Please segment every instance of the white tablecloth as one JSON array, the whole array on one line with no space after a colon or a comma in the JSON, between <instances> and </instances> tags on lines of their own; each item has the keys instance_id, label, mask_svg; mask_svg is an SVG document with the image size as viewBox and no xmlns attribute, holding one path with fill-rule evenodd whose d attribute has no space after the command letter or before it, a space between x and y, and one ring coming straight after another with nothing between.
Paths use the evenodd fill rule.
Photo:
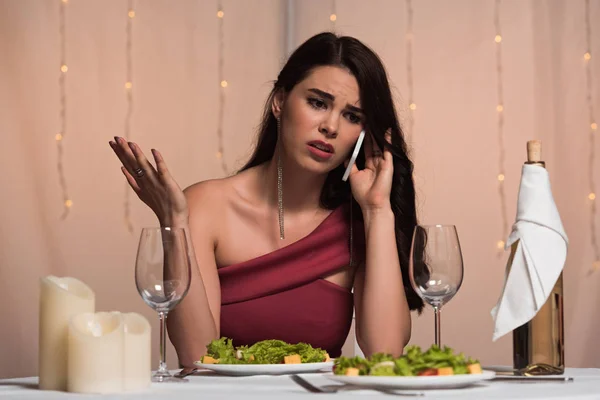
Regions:
<instances>
[{"instance_id":1,"label":"white tablecloth","mask_svg":"<svg viewBox=\"0 0 600 400\"><path fill-rule=\"evenodd\" d=\"M252 400L257 399L310 399L336 396L345 398L354 397L414 399L560 399L600 399L600 369L585 369L567 368L565 375L574 377L575 381L567 383L545 382L539 383L516 381L494 381L463 389L439 390L424 391L424 397L414 397L396 396L372 390L358 390L352 389L340 391L335 394L320 394L310 393L291 380L289 376L224 377L202 372L197 375L188 377L189 383L170 383L154 384L146 391L134 393L123 393L112 395L85 395L52 391L42 391L37 389L37 377L0 380L0 398L53 400L58 399L88 399L92 398L109 399L173 399L184 400L229 399L236 398ZM316 386L337 385L322 374L303 374L302 376Z\"/></svg>"}]
</instances>

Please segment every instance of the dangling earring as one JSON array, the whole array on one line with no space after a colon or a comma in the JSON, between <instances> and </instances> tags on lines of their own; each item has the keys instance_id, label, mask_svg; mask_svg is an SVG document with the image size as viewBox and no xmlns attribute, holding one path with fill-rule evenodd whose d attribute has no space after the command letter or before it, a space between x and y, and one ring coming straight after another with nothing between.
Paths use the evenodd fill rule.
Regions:
<instances>
[{"instance_id":1,"label":"dangling earring","mask_svg":"<svg viewBox=\"0 0 600 400\"><path fill-rule=\"evenodd\" d=\"M280 239L283 240L284 238L284 219L283 196L283 189L282 185L283 173L281 158L281 127L280 120L281 119L277 118L277 144L278 148L277 171L278 212L279 219Z\"/></svg>"},{"instance_id":2,"label":"dangling earring","mask_svg":"<svg viewBox=\"0 0 600 400\"><path fill-rule=\"evenodd\" d=\"M349 239L349 254L350 252L349 266L352 267L354 262L353 255L354 257L354 253L353 232L353 203L354 201L352 195L350 198L350 218Z\"/></svg>"}]
</instances>

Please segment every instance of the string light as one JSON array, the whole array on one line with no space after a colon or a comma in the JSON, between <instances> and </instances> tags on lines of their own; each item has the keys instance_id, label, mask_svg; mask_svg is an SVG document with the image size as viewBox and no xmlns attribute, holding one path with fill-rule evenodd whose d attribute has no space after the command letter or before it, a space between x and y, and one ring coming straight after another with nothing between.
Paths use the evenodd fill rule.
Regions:
<instances>
[{"instance_id":1,"label":"string light","mask_svg":"<svg viewBox=\"0 0 600 400\"><path fill-rule=\"evenodd\" d=\"M224 77L224 10L221 2L219 1L216 15L218 19L218 78L220 87L219 92L219 103L217 129L218 149L215 155L218 160L220 160L221 167L224 173L228 175L228 168L225 160L224 153L223 126L224 122L225 92L229 85L228 81Z\"/></svg>"},{"instance_id":2,"label":"string light","mask_svg":"<svg viewBox=\"0 0 600 400\"><path fill-rule=\"evenodd\" d=\"M406 59L408 90L409 109L411 113L409 120L409 125L407 135L409 138L413 138L415 118L415 111L417 107L414 101L414 90L413 67L413 40L414 36L413 25L413 15L412 0L406 0L407 18L407 25L405 37L406 41Z\"/></svg>"},{"instance_id":3,"label":"string light","mask_svg":"<svg viewBox=\"0 0 600 400\"><path fill-rule=\"evenodd\" d=\"M593 90L591 59L592 61L591 47L591 37L590 10L590 0L585 0L585 39L586 51L584 54L584 61L586 81L586 99L590 124L590 130L588 135L589 141L588 177L589 181L589 191L588 198L590 202L590 229L594 260L592 263L593 270L600 270L600 249L596 232L596 216L597 212L596 205L596 194L594 178L595 150L595 133L597 125L594 119L594 107L592 94Z\"/></svg>"},{"instance_id":4,"label":"string light","mask_svg":"<svg viewBox=\"0 0 600 400\"><path fill-rule=\"evenodd\" d=\"M494 8L494 22L496 34L494 39L496 46L497 95L497 104L496 108L497 114L497 133L499 149L498 168L499 172L497 176L502 228L502 234L505 239L508 235L508 230L509 226L508 221L506 201L506 195L504 187L505 176L504 169L505 156L504 141L504 115L503 82L502 49L502 40L500 20L500 6L501 0L496 0ZM499 250L504 248L504 241L501 240L496 243Z\"/></svg>"},{"instance_id":5,"label":"string light","mask_svg":"<svg viewBox=\"0 0 600 400\"><path fill-rule=\"evenodd\" d=\"M336 0L332 0L331 5L331 13L329 18L331 23L331 27L332 31L335 31L336 27L337 15L337 10L336 12L337 7Z\"/></svg>"},{"instance_id":6,"label":"string light","mask_svg":"<svg viewBox=\"0 0 600 400\"><path fill-rule=\"evenodd\" d=\"M136 15L133 4L133 0L128 0L127 7L126 32L126 46L125 50L126 56L126 81L124 85L126 100L126 111L124 123L124 137L128 142L130 139L131 127L131 122L133 110L133 89L132 46L132 35L133 21ZM131 218L130 195L131 190L126 182L125 186L124 217L126 226L129 232L133 234L133 224Z\"/></svg>"},{"instance_id":7,"label":"string light","mask_svg":"<svg viewBox=\"0 0 600 400\"><path fill-rule=\"evenodd\" d=\"M73 202L70 198L66 181L63 162L64 154L63 142L67 131L67 110L66 87L66 83L68 67L66 61L66 14L67 0L61 0L59 8L59 26L60 48L60 62L59 85L59 117L60 131L54 135L57 147L57 169L60 187L62 192L63 212L60 219L66 219L73 204Z\"/></svg>"}]
</instances>

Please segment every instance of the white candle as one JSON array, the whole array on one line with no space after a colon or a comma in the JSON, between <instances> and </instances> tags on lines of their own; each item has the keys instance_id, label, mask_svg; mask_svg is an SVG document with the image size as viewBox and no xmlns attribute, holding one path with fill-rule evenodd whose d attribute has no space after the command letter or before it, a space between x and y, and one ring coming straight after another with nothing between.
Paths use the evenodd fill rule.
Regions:
<instances>
[{"instance_id":1,"label":"white candle","mask_svg":"<svg viewBox=\"0 0 600 400\"><path fill-rule=\"evenodd\" d=\"M39 381L39 388L43 390L67 390L67 340L69 319L74 315L85 312L93 312L95 307L95 296L93 291L81 281L70 277L59 278L54 276L49 276L41 279L39 318L39 365L38 369Z\"/></svg>"},{"instance_id":2,"label":"white candle","mask_svg":"<svg viewBox=\"0 0 600 400\"><path fill-rule=\"evenodd\" d=\"M134 391L146 389L151 384L151 328L147 319L141 315L136 313L126 313L124 317L125 343L124 356L124 390L129 391Z\"/></svg>"},{"instance_id":3,"label":"white candle","mask_svg":"<svg viewBox=\"0 0 600 400\"><path fill-rule=\"evenodd\" d=\"M69 325L68 350L68 392L105 394L110 393L117 393L123 391L124 351L124 339L123 316L117 312L100 312L95 314L91 313L80 314L73 317Z\"/></svg>"}]
</instances>

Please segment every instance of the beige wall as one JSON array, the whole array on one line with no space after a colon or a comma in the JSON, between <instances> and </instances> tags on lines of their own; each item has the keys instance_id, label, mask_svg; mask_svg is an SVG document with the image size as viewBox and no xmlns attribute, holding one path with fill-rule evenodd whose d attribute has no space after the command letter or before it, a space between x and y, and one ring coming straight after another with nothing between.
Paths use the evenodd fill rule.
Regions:
<instances>
[{"instance_id":1,"label":"beige wall","mask_svg":"<svg viewBox=\"0 0 600 400\"><path fill-rule=\"evenodd\" d=\"M124 182L117 161L107 143L113 135L124 135L126 0L69 0L67 17L68 73L67 77L68 131L64 143L66 176L74 206L68 220L60 221L61 197L56 170L57 155L54 138L59 126L58 68L59 64L58 0L0 0L0 305L0 378L37 374L37 319L39 278L48 274L74 276L88 283L97 293L97 310L139 311L153 321L155 353L158 327L155 316L138 295L132 278L139 227L156 224L150 212L132 198L135 234L128 234L123 221ZM497 184L496 83L492 0L414 1L414 77L417 108L413 141L421 221L457 224L464 252L465 280L460 292L443 311L443 343L493 364L510 363L510 336L492 344L492 321L489 313L501 290L506 256L495 249L502 232ZM590 241L588 189L588 112L585 101L583 0L503 0L502 13L505 107L506 185L509 219L513 218L526 140L535 138L543 140L554 192L571 243L565 276L566 355L569 366L600 366L596 339L600 333L598 318L600 272L589 273L593 255ZM137 1L133 46L134 73L132 138L145 149L160 148L181 186L223 175L215 155L217 118L217 34L216 1L169 0ZM228 82L224 129L226 162L239 166L248 154L263 102L285 54L284 0L225 0L225 76ZM361 38L378 52L388 68L402 118L406 120L407 77L404 35L406 17L405 2L397 0L376 1L338 0L337 31ZM294 39L296 44L318 31L329 29L329 1L295 1ZM433 316L429 310L414 321L413 342L427 347L433 340ZM600 120L600 66L593 59L593 95L596 102L596 120ZM594 24L592 54L600 54L600 33ZM591 0L592 21L600 21L600 0ZM173 350L169 348L170 367L176 366Z\"/></svg>"}]
</instances>

